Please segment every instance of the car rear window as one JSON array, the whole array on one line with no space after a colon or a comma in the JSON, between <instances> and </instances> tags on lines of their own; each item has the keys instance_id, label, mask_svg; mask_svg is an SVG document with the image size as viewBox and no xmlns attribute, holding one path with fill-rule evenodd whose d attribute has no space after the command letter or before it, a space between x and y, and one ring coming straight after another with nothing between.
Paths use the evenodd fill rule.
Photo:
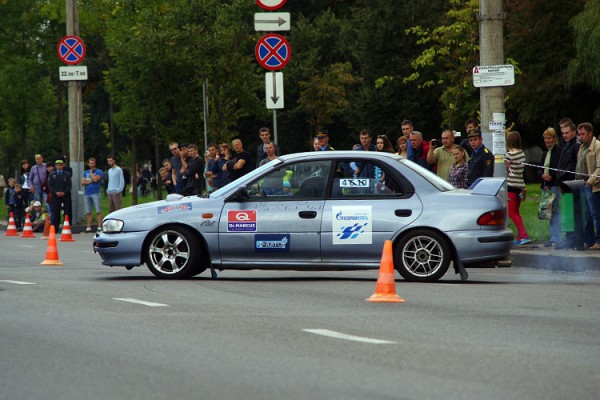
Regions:
<instances>
[{"instance_id":1,"label":"car rear window","mask_svg":"<svg viewBox=\"0 0 600 400\"><path fill-rule=\"evenodd\" d=\"M405 159L401 159L397 162L401 163L420 175L429 182L440 191L447 191L454 190L457 189L448 182L444 180L434 173L409 160Z\"/></svg>"}]
</instances>

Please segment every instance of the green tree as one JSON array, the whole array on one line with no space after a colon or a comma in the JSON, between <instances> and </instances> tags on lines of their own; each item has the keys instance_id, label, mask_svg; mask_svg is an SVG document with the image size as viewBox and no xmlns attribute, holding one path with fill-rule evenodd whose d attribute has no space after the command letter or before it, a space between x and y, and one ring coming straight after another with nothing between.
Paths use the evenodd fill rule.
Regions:
<instances>
[{"instance_id":1,"label":"green tree","mask_svg":"<svg viewBox=\"0 0 600 400\"><path fill-rule=\"evenodd\" d=\"M417 25L410 28L405 32L414 36L418 45L422 46L423 50L411 62L414 71L405 78L404 82L417 82L420 89L425 90L441 89L439 100L442 106L442 125L459 130L464 120L474 114L479 108L479 94L472 84L472 68L479 63L478 31L478 23L477 18L479 6L479 0L450 0L450 8L442 19L441 24L432 28Z\"/></svg>"},{"instance_id":2,"label":"green tree","mask_svg":"<svg viewBox=\"0 0 600 400\"><path fill-rule=\"evenodd\" d=\"M49 156L54 156L59 152L56 124L56 98L49 74L58 74L57 70L48 68L49 48L52 38L48 36L48 27L43 15L43 3L32 0L22 1L0 1L0 14L2 18L0 29L0 88L0 148L2 148L1 160L3 165L7 166L7 175L12 175L18 168L20 159L27 158L32 162L34 152L39 152Z\"/></svg>"},{"instance_id":3,"label":"green tree","mask_svg":"<svg viewBox=\"0 0 600 400\"><path fill-rule=\"evenodd\" d=\"M549 126L556 126L561 117L569 116L578 121L582 111L590 108L582 104L581 100L577 98L581 92L579 88L567 86L567 66L576 54L573 45L573 32L569 25L569 20L581 10L586 0L557 0L550 2L542 0L506 0L505 5L506 17L505 40L505 53L508 58L514 60L518 68L515 85L507 88L506 95L507 119L516 123L516 128L524 134L524 140L529 143L539 143L544 129Z\"/></svg>"},{"instance_id":4,"label":"green tree","mask_svg":"<svg viewBox=\"0 0 600 400\"><path fill-rule=\"evenodd\" d=\"M600 15L600 0L587 0L584 9L572 19L570 24L574 31L576 56L570 61L568 70L569 82L572 85L581 84L587 86L596 91L600 91L600 27L599 23ZM596 121L600 120L600 102L595 102L594 118Z\"/></svg>"}]
</instances>

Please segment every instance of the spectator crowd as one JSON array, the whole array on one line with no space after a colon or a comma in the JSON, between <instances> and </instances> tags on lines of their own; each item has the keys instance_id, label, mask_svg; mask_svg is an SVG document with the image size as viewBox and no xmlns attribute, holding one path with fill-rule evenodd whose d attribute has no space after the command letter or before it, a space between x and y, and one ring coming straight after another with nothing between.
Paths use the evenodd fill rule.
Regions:
<instances>
[{"instance_id":1,"label":"spectator crowd","mask_svg":"<svg viewBox=\"0 0 600 400\"><path fill-rule=\"evenodd\" d=\"M545 149L540 160L527 160L523 150L521 133L514 131L507 132L505 161L508 199L507 213L517 229L515 245L523 245L531 242L520 212L521 203L528 197L523 173L527 165L537 169L543 196L552 194L552 210L549 222L549 239L543 246L561 249L577 248L575 234L570 231L562 238L560 204L563 197L569 200L570 189L566 182L578 179L583 181L581 192L585 200L583 240L585 249L600 250L600 142L595 138L592 124L584 122L576 126L570 118L563 118L559 123L562 141L553 128L546 129L542 135ZM194 144L169 142L170 156L162 160L157 179L147 163L137 174L138 195L152 194L160 182L167 194L198 195L209 193L222 187L281 155L281 148L272 141L270 128L261 128L258 133L260 141L253 157L238 138L230 143L209 143L204 153ZM435 173L458 189L467 189L480 178L494 176L495 155L485 146L476 118L465 121L465 136L448 129L442 131L439 138L429 140L408 120L401 121L401 136L393 141L384 134L374 136L368 129L362 130L352 151L375 151L395 153ZM4 190L5 202L8 212L13 214L18 231L22 229L25 212L29 212L32 223L44 219L47 213L52 224L58 229L62 215L71 216L71 202L72 172L66 164L66 156L45 163L42 154L35 154L33 167L28 160L22 160L19 175L6 180L0 174L0 189ZM86 223L86 232L92 232L93 212L98 231L101 225L100 191L104 187L111 212L121 208L129 173L117 165L115 156L109 155L107 159L108 168L106 172L96 168L96 158L88 158L88 168L82 173L81 184L84 188ZM384 179L379 168L369 164L352 163L353 175L358 178ZM312 142L312 151L334 151L327 130L318 130Z\"/></svg>"}]
</instances>

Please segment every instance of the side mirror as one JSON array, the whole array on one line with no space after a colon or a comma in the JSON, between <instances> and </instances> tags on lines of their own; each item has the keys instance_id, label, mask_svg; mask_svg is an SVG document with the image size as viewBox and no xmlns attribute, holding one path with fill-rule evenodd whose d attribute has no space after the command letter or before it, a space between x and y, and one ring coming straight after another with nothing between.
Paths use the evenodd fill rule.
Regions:
<instances>
[{"instance_id":1,"label":"side mirror","mask_svg":"<svg viewBox=\"0 0 600 400\"><path fill-rule=\"evenodd\" d=\"M242 202L250 199L246 186L242 186L238 188L237 188L235 192L227 199L227 201L236 202Z\"/></svg>"}]
</instances>

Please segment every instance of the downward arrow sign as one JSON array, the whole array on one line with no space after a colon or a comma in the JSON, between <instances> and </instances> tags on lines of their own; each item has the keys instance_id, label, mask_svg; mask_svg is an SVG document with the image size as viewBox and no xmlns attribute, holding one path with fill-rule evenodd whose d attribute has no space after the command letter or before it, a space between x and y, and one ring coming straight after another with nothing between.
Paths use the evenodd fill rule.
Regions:
<instances>
[{"instance_id":1,"label":"downward arrow sign","mask_svg":"<svg viewBox=\"0 0 600 400\"><path fill-rule=\"evenodd\" d=\"M266 72L265 75L265 96L267 109L284 109L284 94L283 77L283 73L279 72Z\"/></svg>"},{"instance_id":2,"label":"downward arrow sign","mask_svg":"<svg viewBox=\"0 0 600 400\"><path fill-rule=\"evenodd\" d=\"M277 95L277 90L276 77L275 72L273 72L271 73L272 79L272 85L273 89L272 90L272 94L271 98L274 104L275 103L276 104L278 102L279 98Z\"/></svg>"}]
</instances>

